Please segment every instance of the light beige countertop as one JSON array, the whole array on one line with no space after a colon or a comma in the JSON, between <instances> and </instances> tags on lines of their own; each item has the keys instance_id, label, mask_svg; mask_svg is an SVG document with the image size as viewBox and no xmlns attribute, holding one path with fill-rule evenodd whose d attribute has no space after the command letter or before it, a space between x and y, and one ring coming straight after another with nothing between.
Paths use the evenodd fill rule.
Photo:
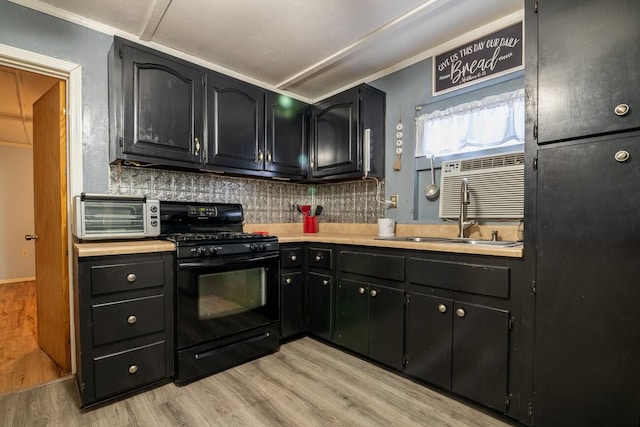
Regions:
<instances>
[{"instance_id":1,"label":"light beige countertop","mask_svg":"<svg viewBox=\"0 0 640 427\"><path fill-rule=\"evenodd\" d=\"M523 245L512 247L488 246L440 242L420 242L376 239L378 229L376 224L355 224L319 223L319 233L302 233L302 223L285 224L244 224L244 232L266 231L278 237L280 243L310 242L357 245L387 248L396 248L467 254L473 254L519 258L523 257L524 250ZM405 236L454 237L457 233L457 225L428 225L396 224L396 237ZM499 240L515 241L517 237L517 226L488 226L483 225L471 227L468 237L489 240L493 229L498 231Z\"/></svg>"},{"instance_id":2,"label":"light beige countertop","mask_svg":"<svg viewBox=\"0 0 640 427\"><path fill-rule=\"evenodd\" d=\"M175 251L175 247L174 243L162 240L137 240L132 241L106 241L92 242L74 243L73 248L78 257L133 254L160 252Z\"/></svg>"},{"instance_id":3,"label":"light beige countertop","mask_svg":"<svg viewBox=\"0 0 640 427\"><path fill-rule=\"evenodd\" d=\"M248 232L265 231L278 237L280 243L314 243L342 244L390 248L394 248L468 254L473 254L519 258L523 256L524 249L522 245L514 247L468 245L442 242L419 242L395 240L377 240L377 224L331 223L319 223L319 233L302 233L302 223L281 223L279 224L244 224L244 231ZM80 257L175 251L174 243L161 240L139 240L137 241L109 241L74 243L73 250ZM396 236L454 237L457 232L457 225L426 225L396 224ZM487 226L481 225L470 228L469 238L489 239L493 230L498 230L499 240L516 241L517 226Z\"/></svg>"}]
</instances>

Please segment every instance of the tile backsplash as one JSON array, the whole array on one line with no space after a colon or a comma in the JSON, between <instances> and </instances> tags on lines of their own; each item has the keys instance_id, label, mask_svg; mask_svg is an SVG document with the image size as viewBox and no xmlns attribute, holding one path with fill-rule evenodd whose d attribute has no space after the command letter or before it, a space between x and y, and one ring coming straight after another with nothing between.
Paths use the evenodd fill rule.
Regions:
<instances>
[{"instance_id":1,"label":"tile backsplash","mask_svg":"<svg viewBox=\"0 0 640 427\"><path fill-rule=\"evenodd\" d=\"M111 165L110 169L109 182L109 190L110 194L133 195L144 195L161 200L204 202L239 203L243 205L246 224L274 223L290 223L301 222L301 214L296 211L295 204L323 205L324 209L319 221L338 223L376 223L377 218L384 216L384 206L376 201L378 193L383 200L384 192L384 181L380 180L378 191L375 179L361 180L339 183L315 184L299 184L286 182L232 177L209 174L182 172Z\"/></svg>"}]
</instances>

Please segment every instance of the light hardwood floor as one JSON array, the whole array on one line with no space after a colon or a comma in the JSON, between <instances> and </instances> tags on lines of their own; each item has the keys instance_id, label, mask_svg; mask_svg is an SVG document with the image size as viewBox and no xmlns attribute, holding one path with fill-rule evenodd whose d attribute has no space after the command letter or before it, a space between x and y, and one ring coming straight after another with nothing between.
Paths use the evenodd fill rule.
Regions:
<instances>
[{"instance_id":1,"label":"light hardwood floor","mask_svg":"<svg viewBox=\"0 0 640 427\"><path fill-rule=\"evenodd\" d=\"M31 389L0 396L1 425L20 426L34 425L95 426L365 426L504 426L511 425L491 416L324 344L308 337L282 345L279 352L228 370L182 387L168 384L117 402L85 412L79 411L75 383L69 379Z\"/></svg>"},{"instance_id":2,"label":"light hardwood floor","mask_svg":"<svg viewBox=\"0 0 640 427\"><path fill-rule=\"evenodd\" d=\"M23 389L69 375L59 367L39 348L37 340L37 317L35 291L35 282L17 282L0 285L0 393Z\"/></svg>"}]
</instances>

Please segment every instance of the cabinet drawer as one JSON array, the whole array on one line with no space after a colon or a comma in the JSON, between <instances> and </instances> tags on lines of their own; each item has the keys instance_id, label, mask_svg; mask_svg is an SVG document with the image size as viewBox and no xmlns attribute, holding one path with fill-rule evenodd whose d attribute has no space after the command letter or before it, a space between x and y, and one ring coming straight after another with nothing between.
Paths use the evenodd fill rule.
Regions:
<instances>
[{"instance_id":1,"label":"cabinet drawer","mask_svg":"<svg viewBox=\"0 0 640 427\"><path fill-rule=\"evenodd\" d=\"M165 377L165 342L161 341L146 346L140 347L94 359L95 383L95 394L98 399L129 390Z\"/></svg>"},{"instance_id":2,"label":"cabinet drawer","mask_svg":"<svg viewBox=\"0 0 640 427\"><path fill-rule=\"evenodd\" d=\"M340 267L341 271L367 276L398 281L404 281L404 257L400 256L385 255L346 251L340 252L341 262Z\"/></svg>"},{"instance_id":3,"label":"cabinet drawer","mask_svg":"<svg viewBox=\"0 0 640 427\"><path fill-rule=\"evenodd\" d=\"M308 248L308 267L315 268L332 269L332 249Z\"/></svg>"},{"instance_id":4,"label":"cabinet drawer","mask_svg":"<svg viewBox=\"0 0 640 427\"><path fill-rule=\"evenodd\" d=\"M509 298L510 278L510 267L495 266L420 259L410 257L407 261L407 278L410 283L476 294L505 298Z\"/></svg>"},{"instance_id":5,"label":"cabinet drawer","mask_svg":"<svg viewBox=\"0 0 640 427\"><path fill-rule=\"evenodd\" d=\"M281 268L288 268L301 267L303 259L302 258L302 248L293 248L289 249L281 249Z\"/></svg>"},{"instance_id":6,"label":"cabinet drawer","mask_svg":"<svg viewBox=\"0 0 640 427\"><path fill-rule=\"evenodd\" d=\"M165 309L165 299L163 295L149 297L97 305L92 307L93 329L93 342L95 346L164 330Z\"/></svg>"},{"instance_id":7,"label":"cabinet drawer","mask_svg":"<svg viewBox=\"0 0 640 427\"><path fill-rule=\"evenodd\" d=\"M156 260L145 262L128 263L91 266L91 280L92 294L97 295L143 288L158 287L164 286L166 279L164 273L165 269L163 260L159 258Z\"/></svg>"}]
</instances>

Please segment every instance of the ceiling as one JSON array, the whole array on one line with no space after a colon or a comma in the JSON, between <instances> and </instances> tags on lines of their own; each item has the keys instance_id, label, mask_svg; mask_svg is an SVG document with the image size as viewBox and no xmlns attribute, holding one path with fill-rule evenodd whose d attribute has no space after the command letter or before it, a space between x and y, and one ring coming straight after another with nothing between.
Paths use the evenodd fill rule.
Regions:
<instances>
[{"instance_id":1,"label":"ceiling","mask_svg":"<svg viewBox=\"0 0 640 427\"><path fill-rule=\"evenodd\" d=\"M33 132L32 128L33 120L32 109L33 103L39 99L57 80L51 77L11 68L0 65L0 90L2 94L0 105L0 144L13 144L32 145Z\"/></svg>"},{"instance_id":2,"label":"ceiling","mask_svg":"<svg viewBox=\"0 0 640 427\"><path fill-rule=\"evenodd\" d=\"M189 58L201 64L268 88L290 94L308 102L314 102L328 95L385 74L400 64L408 65L447 42L523 9L523 0L275 0L10 0L15 3L83 25ZM0 107L0 142L32 144L31 118L31 104L53 84L51 78L2 67L0 71L0 93L6 94Z\"/></svg>"}]
</instances>

